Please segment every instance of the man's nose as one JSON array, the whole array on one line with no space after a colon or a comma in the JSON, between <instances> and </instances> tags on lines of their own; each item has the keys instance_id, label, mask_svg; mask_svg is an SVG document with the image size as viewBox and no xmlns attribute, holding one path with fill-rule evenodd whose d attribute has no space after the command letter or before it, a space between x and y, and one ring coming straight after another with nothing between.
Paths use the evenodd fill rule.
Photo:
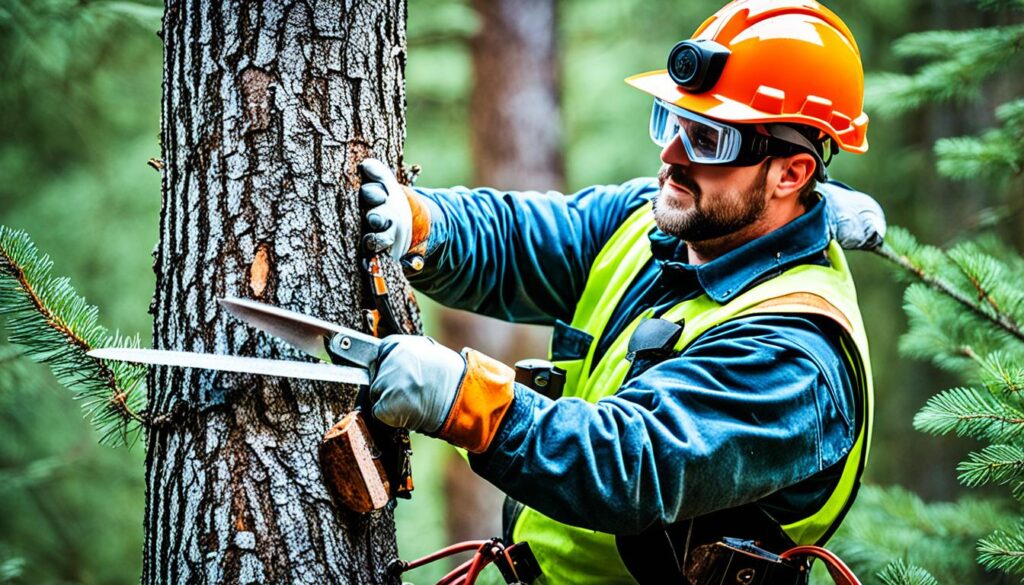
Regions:
<instances>
[{"instance_id":1,"label":"man's nose","mask_svg":"<svg viewBox=\"0 0 1024 585\"><path fill-rule=\"evenodd\" d=\"M660 154L660 158L663 163L670 165L683 165L687 166L691 164L691 160L687 156L685 148L682 143L682 138L678 135L664 147Z\"/></svg>"}]
</instances>

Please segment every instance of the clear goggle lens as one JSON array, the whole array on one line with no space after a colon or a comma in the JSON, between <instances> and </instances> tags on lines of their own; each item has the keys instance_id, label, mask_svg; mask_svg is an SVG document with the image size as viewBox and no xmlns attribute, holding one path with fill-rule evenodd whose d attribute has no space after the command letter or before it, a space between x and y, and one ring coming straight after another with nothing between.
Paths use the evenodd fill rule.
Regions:
<instances>
[{"instance_id":1,"label":"clear goggle lens","mask_svg":"<svg viewBox=\"0 0 1024 585\"><path fill-rule=\"evenodd\" d=\"M661 147L666 146L679 136L690 160L702 164L723 164L736 160L739 154L742 138L740 131L736 128L699 115L667 103L659 99L655 99L651 117L650 132L652 140Z\"/></svg>"}]
</instances>

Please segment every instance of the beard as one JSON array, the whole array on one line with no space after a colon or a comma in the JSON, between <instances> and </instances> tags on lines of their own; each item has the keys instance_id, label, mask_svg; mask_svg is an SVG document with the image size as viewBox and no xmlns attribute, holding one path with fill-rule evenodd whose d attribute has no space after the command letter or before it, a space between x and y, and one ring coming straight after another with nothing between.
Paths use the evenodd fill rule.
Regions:
<instances>
[{"instance_id":1,"label":"beard","mask_svg":"<svg viewBox=\"0 0 1024 585\"><path fill-rule=\"evenodd\" d=\"M768 165L766 161L761 167L759 174L750 188L745 191L733 191L714 194L706 198L697 183L686 173L685 168L679 165L663 165L658 174L659 186L662 190L666 181L671 178L673 182L689 190L694 199L692 206L684 207L672 197L663 195L661 189L653 202L653 213L657 227L663 232L687 242L701 242L726 236L752 224L763 217L767 206L765 194L766 189Z\"/></svg>"}]
</instances>

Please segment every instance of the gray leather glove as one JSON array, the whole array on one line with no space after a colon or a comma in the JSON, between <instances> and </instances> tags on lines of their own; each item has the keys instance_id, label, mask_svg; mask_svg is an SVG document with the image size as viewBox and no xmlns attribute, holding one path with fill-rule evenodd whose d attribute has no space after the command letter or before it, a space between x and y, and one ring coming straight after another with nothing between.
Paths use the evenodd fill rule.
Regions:
<instances>
[{"instance_id":1,"label":"gray leather glove","mask_svg":"<svg viewBox=\"0 0 1024 585\"><path fill-rule=\"evenodd\" d=\"M882 245L887 225L882 207L870 195L851 189L842 184L831 182L817 185L817 191L822 194L826 204L830 233L844 249L855 249L870 250Z\"/></svg>"},{"instance_id":2,"label":"gray leather glove","mask_svg":"<svg viewBox=\"0 0 1024 585\"><path fill-rule=\"evenodd\" d=\"M385 338L378 351L378 358L371 368L370 396L374 404L372 410L374 417L391 426L432 433L438 431L448 416L454 402L467 366L463 356L425 336L409 335L393 335Z\"/></svg>"},{"instance_id":3,"label":"gray leather glove","mask_svg":"<svg viewBox=\"0 0 1024 585\"><path fill-rule=\"evenodd\" d=\"M392 171L380 160L369 158L360 163L358 167L364 181L360 188L359 197L367 233L363 238L362 244L366 250L375 253L387 250L395 260L399 260L409 252L412 241L413 217L408 197Z\"/></svg>"},{"instance_id":4,"label":"gray leather glove","mask_svg":"<svg viewBox=\"0 0 1024 585\"><path fill-rule=\"evenodd\" d=\"M515 369L467 347L460 354L424 336L393 335L384 339L378 350L378 357L371 369L370 395L374 403L372 410L373 416L389 425L428 433L474 453L483 453L488 449L515 397Z\"/></svg>"}]
</instances>

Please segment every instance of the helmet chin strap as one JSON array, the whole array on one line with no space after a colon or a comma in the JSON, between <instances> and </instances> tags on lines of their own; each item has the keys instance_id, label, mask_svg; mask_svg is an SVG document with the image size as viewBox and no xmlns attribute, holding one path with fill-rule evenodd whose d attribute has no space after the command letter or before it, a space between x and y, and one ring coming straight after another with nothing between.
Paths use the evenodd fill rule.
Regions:
<instances>
[{"instance_id":1,"label":"helmet chin strap","mask_svg":"<svg viewBox=\"0 0 1024 585\"><path fill-rule=\"evenodd\" d=\"M817 146L801 132L789 126L782 124L766 124L765 128L768 134L776 138L803 147L814 157L816 164L815 179L820 182L825 182L828 178L826 166L819 151Z\"/></svg>"}]
</instances>

